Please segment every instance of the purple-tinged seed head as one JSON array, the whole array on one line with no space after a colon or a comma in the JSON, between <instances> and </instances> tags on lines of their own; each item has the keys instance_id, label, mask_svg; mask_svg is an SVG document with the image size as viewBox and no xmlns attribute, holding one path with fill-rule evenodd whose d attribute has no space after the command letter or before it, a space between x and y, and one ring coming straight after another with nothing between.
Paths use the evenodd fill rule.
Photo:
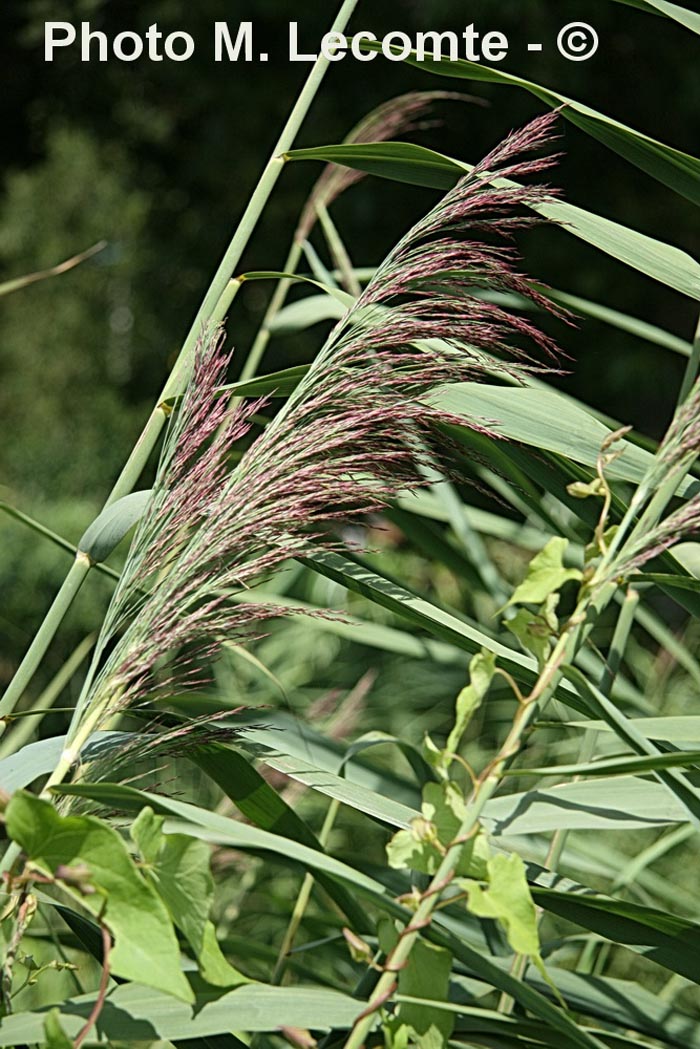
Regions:
<instances>
[{"instance_id":1,"label":"purple-tinged seed head","mask_svg":"<svg viewBox=\"0 0 700 1049\"><path fill-rule=\"evenodd\" d=\"M100 663L86 706L108 714L143 702L155 692L200 684L225 641L239 642L259 636L269 618L291 611L256 602L252 588L290 559L342 544L329 533L329 525L383 510L399 494L425 486L426 472L446 443L441 426L458 423L489 433L487 421L458 419L425 402L425 395L439 385L501 375L520 377L559 361L557 346L533 324L492 299L495 293L515 292L560 317L561 313L517 271L514 249L503 240L532 219L518 211L543 199L548 191L538 187L491 185L491 177L534 174L548 166L548 160L520 160L519 150L542 147L551 137L555 117L551 115L514 134L460 182L399 241L361 295L334 328L308 372L270 423L253 439L253 419L264 401L232 405L219 393L230 361L220 328L204 332L197 347L192 378L172 418L147 510L140 522L98 642ZM248 445L234 470L230 467L231 452L244 439Z\"/></svg>"}]
</instances>

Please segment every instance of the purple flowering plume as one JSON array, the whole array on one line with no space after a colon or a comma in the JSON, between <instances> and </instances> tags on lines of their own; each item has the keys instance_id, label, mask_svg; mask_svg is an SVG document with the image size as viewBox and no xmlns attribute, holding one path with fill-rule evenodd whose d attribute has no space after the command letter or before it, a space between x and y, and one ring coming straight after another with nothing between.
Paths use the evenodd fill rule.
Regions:
<instances>
[{"instance_id":1,"label":"purple flowering plume","mask_svg":"<svg viewBox=\"0 0 700 1049\"><path fill-rule=\"evenodd\" d=\"M670 470L682 469L694 460L700 452L700 380L694 384L688 396L678 408L670 426L661 444L656 458L663 475L667 475Z\"/></svg>"},{"instance_id":2,"label":"purple flowering plume","mask_svg":"<svg viewBox=\"0 0 700 1049\"><path fill-rule=\"evenodd\" d=\"M264 619L283 612L240 597L287 559L308 553L328 540L328 523L381 509L398 494L425 484L424 465L444 444L436 428L454 419L421 400L437 384L478 379L501 370L518 375L540 367L538 355L556 363L556 346L531 323L480 297L481 291L518 292L548 310L552 305L531 287L517 269L509 234L535 220L522 209L543 199L548 191L541 187L491 185L491 176L521 177L547 169L552 158L523 160L522 154L548 144L555 118L548 115L509 137L454 188L399 241L355 303L334 328L302 381L266 428L251 443L232 472L229 452L250 430L261 401L230 406L220 393L229 361L221 330L209 330L200 340L191 381L172 419L153 489L107 615L71 736L75 748L112 713L140 702L155 689L170 691L201 681L202 668L215 657L222 643L256 635ZM486 430L476 419L468 425Z\"/></svg>"},{"instance_id":3,"label":"purple flowering plume","mask_svg":"<svg viewBox=\"0 0 700 1049\"><path fill-rule=\"evenodd\" d=\"M625 547L620 562L616 562L615 567L618 574L627 575L643 567L643 565L676 546L680 542L697 537L700 533L700 496L696 496L658 523L658 525L647 534Z\"/></svg>"},{"instance_id":4,"label":"purple flowering plume","mask_svg":"<svg viewBox=\"0 0 700 1049\"><path fill-rule=\"evenodd\" d=\"M611 575L626 576L641 568L650 561L682 542L698 537L700 533L700 496L695 496L683 504L676 510L653 527L624 545L619 556L612 565Z\"/></svg>"},{"instance_id":5,"label":"purple flowering plume","mask_svg":"<svg viewBox=\"0 0 700 1049\"><path fill-rule=\"evenodd\" d=\"M423 91L407 93L383 103L367 115L354 127L345 140L348 145L392 140L412 131L426 128L436 123L426 119L436 101L448 100L469 101L484 105L481 99L460 93L443 91ZM327 207L350 187L367 176L364 172L331 163L326 165L313 188L302 213L295 235L297 241L307 240L316 222L319 207Z\"/></svg>"},{"instance_id":6,"label":"purple flowering plume","mask_svg":"<svg viewBox=\"0 0 700 1049\"><path fill-rule=\"evenodd\" d=\"M649 492L665 496L668 503L700 453L700 379L694 384L685 400L679 405L660 445L648 474L646 483ZM700 535L700 496L693 496L669 515L644 528L644 518L611 566L611 575L627 575L641 568L651 560L680 543Z\"/></svg>"}]
</instances>

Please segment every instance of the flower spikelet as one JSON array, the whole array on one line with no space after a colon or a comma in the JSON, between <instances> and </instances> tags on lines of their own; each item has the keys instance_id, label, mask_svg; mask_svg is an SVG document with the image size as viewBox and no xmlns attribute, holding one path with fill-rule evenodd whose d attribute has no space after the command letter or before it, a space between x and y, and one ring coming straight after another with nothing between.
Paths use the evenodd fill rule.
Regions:
<instances>
[{"instance_id":1,"label":"flower spikelet","mask_svg":"<svg viewBox=\"0 0 700 1049\"><path fill-rule=\"evenodd\" d=\"M425 470L445 443L439 427L451 421L487 431L484 421L456 419L425 403L424 396L437 385L505 373L520 375L557 362L556 345L532 324L484 297L489 292L515 292L548 309L551 304L518 273L510 234L534 220L522 210L550 192L538 186L502 185L497 176L521 177L544 170L552 159L522 160L522 152L548 144L554 120L549 115L512 136L463 179L403 237L332 332L297 388L255 440L251 431L261 400L231 408L219 392L229 363L220 329L206 331L200 340L191 381L172 419L147 511L140 524L102 631L83 709L95 711L94 724L109 712L138 703L157 686L167 692L201 682L204 666L216 656L224 640L238 640L258 635L265 620L282 611L244 596L254 585L290 558L312 554L319 542L328 544L330 523L384 508L396 495L425 485ZM245 439L248 446L234 470L230 469L230 452Z\"/></svg>"}]
</instances>

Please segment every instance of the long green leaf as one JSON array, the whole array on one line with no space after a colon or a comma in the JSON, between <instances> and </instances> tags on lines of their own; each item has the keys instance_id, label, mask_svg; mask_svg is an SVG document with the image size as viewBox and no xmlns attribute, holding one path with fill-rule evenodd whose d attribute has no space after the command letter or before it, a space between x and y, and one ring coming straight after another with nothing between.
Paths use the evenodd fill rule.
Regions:
<instances>
[{"instance_id":1,"label":"long green leaf","mask_svg":"<svg viewBox=\"0 0 700 1049\"><path fill-rule=\"evenodd\" d=\"M579 296L557 290L551 290L547 292L552 300L571 310L633 335L645 341L672 351L688 358L692 350L692 343L639 318Z\"/></svg>"},{"instance_id":2,"label":"long green leaf","mask_svg":"<svg viewBox=\"0 0 700 1049\"><path fill-rule=\"evenodd\" d=\"M454 1013L459 1017L455 1030L455 1036L449 1042L450 1046L466 1045L463 1039L467 1035L469 1047L476 1046L497 1049L537 1049L541 1046L547 1046L553 1049L571 1049L574 1043L560 1031L549 1031L540 1024L531 1020L509 1016L490 1010L449 1001L437 1001L397 994L396 1001L429 1006L433 1009ZM634 1040L607 1035L597 1030L589 1032L604 1038L605 1044L615 1049L649 1049L646 1045ZM475 981L462 980L451 980L451 988L456 998L470 994Z\"/></svg>"},{"instance_id":3,"label":"long green leaf","mask_svg":"<svg viewBox=\"0 0 700 1049\"><path fill-rule=\"evenodd\" d=\"M66 736L46 738L24 746L16 753L0 760L0 787L8 794L30 785L39 777L50 773L57 764L66 745ZM114 751L118 751L132 735L114 731L96 732L82 751L82 760L89 761L106 757Z\"/></svg>"},{"instance_id":4,"label":"long green leaf","mask_svg":"<svg viewBox=\"0 0 700 1049\"><path fill-rule=\"evenodd\" d=\"M581 1049L603 1049L604 1044L597 1036L598 1032L586 1031L564 1012L557 1009L546 1011L542 1008L544 997L541 992L536 999L529 998L528 992L533 988L513 976L493 960L480 955L456 935L442 928L436 928L429 937L432 941L444 946L479 979L487 981L517 1001L536 1016L541 1017L555 1030ZM547 993L551 995L551 989L548 985Z\"/></svg>"},{"instance_id":5,"label":"long green leaf","mask_svg":"<svg viewBox=\"0 0 700 1049\"><path fill-rule=\"evenodd\" d=\"M647 828L652 829L671 824L688 822L688 813L682 803L660 784L636 777L631 776L605 780L592 780L518 793L492 799L484 812L490 832L498 836L543 833L558 830L603 830L616 831Z\"/></svg>"},{"instance_id":6,"label":"long green leaf","mask_svg":"<svg viewBox=\"0 0 700 1049\"><path fill-rule=\"evenodd\" d=\"M268 329L274 334L285 334L306 329L320 322L332 320L337 321L345 314L346 307L328 294L320 294L305 297L282 308L276 315Z\"/></svg>"},{"instance_id":7,"label":"long green leaf","mask_svg":"<svg viewBox=\"0 0 700 1049\"><path fill-rule=\"evenodd\" d=\"M595 780L507 795L493 799L485 806L484 817L493 834L500 836L547 832L561 828L618 830L652 828L686 821L687 815L682 805L659 784L627 775L611 781ZM340 776L337 756L327 755L318 747L314 748L312 757L300 744L294 745L284 734L264 727L253 726L242 731L242 742L264 747L263 761L298 781L363 813L393 826L404 828L418 815L418 799L415 795L399 803L390 784L360 776L352 764L346 766L347 777Z\"/></svg>"},{"instance_id":8,"label":"long green leaf","mask_svg":"<svg viewBox=\"0 0 700 1049\"><path fill-rule=\"evenodd\" d=\"M571 1008L599 1018L606 1024L616 1024L624 1029L636 1031L682 1049L698 1049L700 1045L700 1030L696 1017L686 1013L630 980L605 978L579 974L549 965L548 971ZM531 966L526 977L527 981L546 995L552 993L539 973Z\"/></svg>"},{"instance_id":9,"label":"long green leaf","mask_svg":"<svg viewBox=\"0 0 700 1049\"><path fill-rule=\"evenodd\" d=\"M700 35L700 14L694 12L667 0L616 0L616 2L631 6L650 13L663 15L678 22L685 27Z\"/></svg>"},{"instance_id":10,"label":"long green leaf","mask_svg":"<svg viewBox=\"0 0 700 1049\"><path fill-rule=\"evenodd\" d=\"M566 667L562 669L566 677L576 685L580 693L586 697L597 714L611 726L619 737L633 750L638 754L657 758L659 749L643 735L615 704L581 674L576 668ZM700 792L679 770L672 768L654 768L653 773L676 797L696 825L700 827Z\"/></svg>"},{"instance_id":11,"label":"long green leaf","mask_svg":"<svg viewBox=\"0 0 700 1049\"><path fill-rule=\"evenodd\" d=\"M518 776L553 776L561 778L572 776L585 777L638 774L668 768L697 766L700 762L700 751L677 751L670 753L659 753L655 756L641 757L623 757L604 759L592 762L558 766L556 764L534 768L510 768L505 775Z\"/></svg>"},{"instance_id":12,"label":"long green leaf","mask_svg":"<svg viewBox=\"0 0 700 1049\"><path fill-rule=\"evenodd\" d=\"M365 814L379 819L391 826L402 828L408 827L411 821L419 815L418 811L356 783L328 771L298 757L271 753L265 756L265 763L280 772L322 794L335 799ZM253 740L261 738L254 731L247 734L247 738Z\"/></svg>"},{"instance_id":13,"label":"long green leaf","mask_svg":"<svg viewBox=\"0 0 700 1049\"><path fill-rule=\"evenodd\" d=\"M696 743L700 741L700 715L684 715L680 716L654 717L629 719L631 726L639 733L646 738L686 744L690 742ZM572 727L588 729L597 732L614 732L612 725L604 721L574 721L569 723Z\"/></svg>"},{"instance_id":14,"label":"long green leaf","mask_svg":"<svg viewBox=\"0 0 700 1049\"><path fill-rule=\"evenodd\" d=\"M130 811L140 810L144 805L149 805L159 814L176 817L180 824L177 828L166 822L165 831L177 829L184 832L184 820L190 831L212 842L237 848L269 852L282 857L284 861L298 863L309 869L325 873L351 886L381 907L386 907L385 891L382 885L346 864L318 850L293 840L211 812L195 805L117 784L105 783L87 784L79 783L53 788L56 793L88 797Z\"/></svg>"},{"instance_id":15,"label":"long green leaf","mask_svg":"<svg viewBox=\"0 0 700 1049\"><path fill-rule=\"evenodd\" d=\"M453 61L446 59L437 61L427 58L421 61L413 51L405 60L409 64L430 73L445 77L478 81L511 86L524 90L554 109L560 109L563 117L650 175L696 204L700 203L700 160L666 145L558 92L493 66L472 62L464 59ZM362 47L371 50L379 50L381 45L368 43Z\"/></svg>"},{"instance_id":16,"label":"long green leaf","mask_svg":"<svg viewBox=\"0 0 700 1049\"><path fill-rule=\"evenodd\" d=\"M536 903L553 913L602 936L614 943L634 945L649 945L651 949L644 952L645 956L698 984L700 980L700 925L659 910L601 896L558 891L534 886L531 890Z\"/></svg>"},{"instance_id":17,"label":"long green leaf","mask_svg":"<svg viewBox=\"0 0 700 1049\"><path fill-rule=\"evenodd\" d=\"M208 987L197 992L193 1010L172 997L134 984L128 984L111 990L97 1024L97 1029L101 1036L115 1042L150 1042L160 1039L174 1040L206 1037L229 1032L233 1028L252 1032L278 1031L281 1026L321 1030L349 1027L363 1006L349 996L320 988L306 987L281 988L262 985L247 985L224 994ZM34 1011L3 1018L0 1022L0 1046L43 1043L44 1011ZM85 995L66 1001L61 1007L61 1022L71 1039L78 1034L94 1004L94 995Z\"/></svg>"},{"instance_id":18,"label":"long green leaf","mask_svg":"<svg viewBox=\"0 0 700 1049\"><path fill-rule=\"evenodd\" d=\"M642 573L635 577L635 582L644 583L651 583L659 586L665 589L680 589L690 591L696 593L700 593L700 579L687 576L674 575L661 573Z\"/></svg>"},{"instance_id":19,"label":"long green leaf","mask_svg":"<svg viewBox=\"0 0 700 1049\"><path fill-rule=\"evenodd\" d=\"M685 252L574 205L553 199L535 206L536 211L565 230L637 270L696 300L700 299L700 264ZM389 179L446 190L471 169L470 165L418 145L409 143L388 142L357 145L328 146L294 150L287 157L292 160L318 160L331 161ZM506 179L493 179L494 185L514 186Z\"/></svg>"},{"instance_id":20,"label":"long green leaf","mask_svg":"<svg viewBox=\"0 0 700 1049\"><path fill-rule=\"evenodd\" d=\"M539 448L543 448L585 465L595 467L602 443L611 431L583 407L554 389L546 387L507 387L473 383L458 383L437 387L426 396L426 401L456 415L487 422L492 429L506 437ZM609 477L639 483L654 457L647 451L627 441L620 441L619 446L624 449L623 453L609 468ZM234 384L226 389L234 393L265 394L283 386L285 393L290 392L307 370L302 367L254 379L256 389L243 389L251 384ZM684 483L678 494L691 494L696 482L691 480Z\"/></svg>"},{"instance_id":21,"label":"long green leaf","mask_svg":"<svg viewBox=\"0 0 700 1049\"><path fill-rule=\"evenodd\" d=\"M430 404L467 420L486 421L492 430L506 437L536 448L544 449L591 467L595 467L602 444L610 434L610 430L587 412L554 390L547 389L492 386L474 383L459 383L438 387L430 392L425 399ZM650 453L626 441L621 441L618 446L623 453L608 469L610 479L619 479L639 483L654 460ZM679 494L691 492L694 481L685 484Z\"/></svg>"}]
</instances>

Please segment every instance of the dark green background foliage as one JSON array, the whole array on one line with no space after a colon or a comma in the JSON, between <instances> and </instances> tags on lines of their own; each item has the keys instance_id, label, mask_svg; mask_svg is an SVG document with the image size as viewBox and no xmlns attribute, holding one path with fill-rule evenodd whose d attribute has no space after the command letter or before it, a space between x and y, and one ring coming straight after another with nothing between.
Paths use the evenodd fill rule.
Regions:
<instances>
[{"instance_id":1,"label":"dark green background foliage","mask_svg":"<svg viewBox=\"0 0 700 1049\"><path fill-rule=\"evenodd\" d=\"M129 451L308 67L285 61L288 19L299 18L302 43L313 49L328 19L327 4L294 12L286 0L246 0L225 13L219 0L120 0L4 0L0 17L4 99L4 177L0 207L0 264L7 277L49 266L105 237L108 249L70 274L5 298L0 309L0 418L0 494L75 540L103 498ZM467 20L509 33L512 54L503 65L592 105L683 150L694 150L700 89L691 36L668 22L601 0L584 4L577 0L433 0L362 6L354 24L374 31L461 28ZM655 351L591 320L567 340L573 375L560 381L586 401L658 435L667 420L682 362L666 357L661 377ZM697 255L699 231L689 220L691 206L583 135L569 126L562 128L565 159L553 177L569 198L661 239L674 229L676 243ZM624 268L584 245L550 230L522 237L529 272L554 285L627 310L688 338L694 306L644 278L629 280ZM7 680L66 567L66 556L38 544L13 521L0 522L1 681ZM375 104L409 89L454 86L380 59L360 70L350 59L333 67L299 140L301 146L337 141ZM162 30L185 29L199 42L195 57L187 63L81 63L76 49L59 52L52 66L43 61L43 23L45 19L86 20L111 35L127 27L143 31L156 20ZM336 217L357 265L375 263L436 194L369 179L339 202ZM452 102L439 106L440 127L413 136L422 142L472 162L542 107L526 94L480 83L473 92L493 104L486 108ZM278 268L317 167L298 164L287 169L243 263L244 268ZM254 20L271 53L268 65L216 65L211 58L211 23L227 14ZM594 23L601 36L600 53L588 63L565 63L552 44L564 21L584 17ZM229 335L242 350L249 345L269 291L266 284L253 284L239 296ZM53 654L56 668L94 618L91 610L104 595L94 579L71 614L66 635ZM268 368L310 358L315 349L306 333L272 343ZM529 39L546 42L544 54L527 56Z\"/></svg>"}]
</instances>

